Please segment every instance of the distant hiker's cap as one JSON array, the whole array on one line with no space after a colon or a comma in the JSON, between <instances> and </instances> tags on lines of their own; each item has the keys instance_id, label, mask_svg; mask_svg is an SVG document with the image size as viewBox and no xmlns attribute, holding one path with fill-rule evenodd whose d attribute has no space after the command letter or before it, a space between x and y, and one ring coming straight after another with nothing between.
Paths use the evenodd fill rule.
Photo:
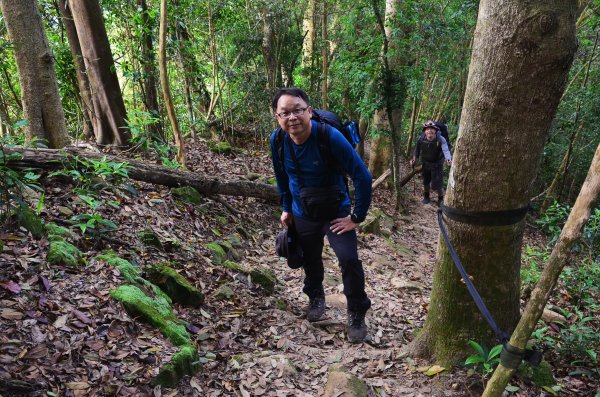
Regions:
<instances>
[{"instance_id":1,"label":"distant hiker's cap","mask_svg":"<svg viewBox=\"0 0 600 397\"><path fill-rule=\"evenodd\" d=\"M294 226L291 226L283 230L277 235L275 244L276 246L276 252L278 256L286 258L289 268L296 269L302 267L304 263L303 253L298 241L297 233Z\"/></svg>"},{"instance_id":2,"label":"distant hiker's cap","mask_svg":"<svg viewBox=\"0 0 600 397\"><path fill-rule=\"evenodd\" d=\"M433 128L437 131L439 131L439 127L435 124L436 123L432 121L428 121L423 124L423 131L428 128Z\"/></svg>"}]
</instances>

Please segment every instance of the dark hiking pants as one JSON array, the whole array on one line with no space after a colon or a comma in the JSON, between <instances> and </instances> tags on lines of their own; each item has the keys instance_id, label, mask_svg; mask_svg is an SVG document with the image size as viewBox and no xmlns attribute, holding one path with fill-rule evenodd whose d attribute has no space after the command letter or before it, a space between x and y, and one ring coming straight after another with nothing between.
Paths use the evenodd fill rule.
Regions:
<instances>
[{"instance_id":1,"label":"dark hiking pants","mask_svg":"<svg viewBox=\"0 0 600 397\"><path fill-rule=\"evenodd\" d=\"M357 236L355 230L341 234L336 234L331 231L329 222L320 222L298 217L294 217L296 228L303 251L305 264L304 265L305 276L303 292L311 299L324 295L323 285L324 275L324 269L322 257L323 243L325 234L339 261L344 288L344 293L347 299L349 310L365 313L371 307L371 302L365 292L365 277L362 262L358 259L357 246Z\"/></svg>"},{"instance_id":2,"label":"dark hiking pants","mask_svg":"<svg viewBox=\"0 0 600 397\"><path fill-rule=\"evenodd\" d=\"M430 185L431 183L431 189L438 192L442 192L443 184L443 162L424 162L423 164L422 173L424 189L426 192L430 191Z\"/></svg>"}]
</instances>

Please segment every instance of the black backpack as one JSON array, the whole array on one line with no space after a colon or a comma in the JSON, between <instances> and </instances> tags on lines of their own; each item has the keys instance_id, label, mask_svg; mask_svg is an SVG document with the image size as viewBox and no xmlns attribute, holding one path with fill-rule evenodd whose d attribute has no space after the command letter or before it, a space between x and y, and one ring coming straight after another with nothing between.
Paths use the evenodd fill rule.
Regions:
<instances>
[{"instance_id":1,"label":"black backpack","mask_svg":"<svg viewBox=\"0 0 600 397\"><path fill-rule=\"evenodd\" d=\"M313 109L312 120L317 121L317 137L320 153L325 162L337 172L343 175L345 174L342 168L334 158L331 152L330 133L330 129L326 128L326 124L337 129L347 140L354 149L361 139L360 138L357 121L347 121L343 124L340 119L335 113L325 110ZM281 169L284 169L283 164L283 152L284 132L281 128L277 128L274 142L277 152Z\"/></svg>"},{"instance_id":2,"label":"black backpack","mask_svg":"<svg viewBox=\"0 0 600 397\"><path fill-rule=\"evenodd\" d=\"M441 134L445 139L447 143L448 147L448 148L450 151L452 146L449 137L447 125L445 123L439 122L434 122L437 127L438 127Z\"/></svg>"}]
</instances>

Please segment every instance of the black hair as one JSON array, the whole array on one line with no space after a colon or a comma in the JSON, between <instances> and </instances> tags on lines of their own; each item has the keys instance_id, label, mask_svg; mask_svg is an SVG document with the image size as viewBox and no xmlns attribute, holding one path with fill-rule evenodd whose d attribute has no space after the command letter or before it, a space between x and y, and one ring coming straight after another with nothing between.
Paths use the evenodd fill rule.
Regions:
<instances>
[{"instance_id":1,"label":"black hair","mask_svg":"<svg viewBox=\"0 0 600 397\"><path fill-rule=\"evenodd\" d=\"M286 95L297 97L303 99L310 107L311 103L308 96L305 91L299 88L290 87L288 88L281 88L274 94L271 107L272 105L273 112L276 112L277 108L278 102L281 96Z\"/></svg>"}]
</instances>

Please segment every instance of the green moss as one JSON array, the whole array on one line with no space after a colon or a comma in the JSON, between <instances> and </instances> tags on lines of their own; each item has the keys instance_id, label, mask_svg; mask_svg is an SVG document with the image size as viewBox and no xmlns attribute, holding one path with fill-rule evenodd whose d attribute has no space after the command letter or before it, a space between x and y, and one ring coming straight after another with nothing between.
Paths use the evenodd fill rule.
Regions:
<instances>
[{"instance_id":1,"label":"green moss","mask_svg":"<svg viewBox=\"0 0 600 397\"><path fill-rule=\"evenodd\" d=\"M224 141L222 142L209 142L208 145L210 150L216 153L221 154L229 155L233 151L232 147L228 142Z\"/></svg>"},{"instance_id":2,"label":"green moss","mask_svg":"<svg viewBox=\"0 0 600 397\"><path fill-rule=\"evenodd\" d=\"M551 365L546 361L542 361L539 366L535 367L525 362L521 364L518 370L518 375L523 378L531 382L540 387L547 386L552 386L556 384L553 374L553 369Z\"/></svg>"},{"instance_id":3,"label":"green moss","mask_svg":"<svg viewBox=\"0 0 600 397\"><path fill-rule=\"evenodd\" d=\"M213 294L216 299L228 300L232 299L235 295L234 291L227 285L224 284L219 287Z\"/></svg>"},{"instance_id":4,"label":"green moss","mask_svg":"<svg viewBox=\"0 0 600 397\"><path fill-rule=\"evenodd\" d=\"M97 260L101 260L114 267L118 269L123 277L130 283L134 284L137 283L143 283L143 279L140 277L140 273L138 268L134 266L128 261L124 259L119 257L114 251L108 251L100 255L97 256L93 259Z\"/></svg>"},{"instance_id":5,"label":"green moss","mask_svg":"<svg viewBox=\"0 0 600 397\"><path fill-rule=\"evenodd\" d=\"M226 260L223 264L224 267L228 268L237 272L245 273L246 271L243 266L236 262L228 260Z\"/></svg>"},{"instance_id":6,"label":"green moss","mask_svg":"<svg viewBox=\"0 0 600 397\"><path fill-rule=\"evenodd\" d=\"M177 272L171 267L160 264L152 267L149 272L151 281L159 287L174 301L184 305L197 307L201 304L204 298L203 294L186 279Z\"/></svg>"},{"instance_id":7,"label":"green moss","mask_svg":"<svg viewBox=\"0 0 600 397\"><path fill-rule=\"evenodd\" d=\"M349 388L352 392L352 396L361 397L366 397L368 394L367 387L365 383L357 377L355 375L349 374L348 382L348 386Z\"/></svg>"},{"instance_id":8,"label":"green moss","mask_svg":"<svg viewBox=\"0 0 600 397\"><path fill-rule=\"evenodd\" d=\"M47 257L47 261L52 264L62 264L70 266L76 266L81 264L85 264L85 259L79 249L70 243L55 235L55 238L50 241Z\"/></svg>"},{"instance_id":9,"label":"green moss","mask_svg":"<svg viewBox=\"0 0 600 397\"><path fill-rule=\"evenodd\" d=\"M198 191L194 188L190 186L182 186L184 187L171 188L171 192L173 196L180 200L191 204L198 205L202 203L202 197Z\"/></svg>"},{"instance_id":10,"label":"green moss","mask_svg":"<svg viewBox=\"0 0 600 397\"><path fill-rule=\"evenodd\" d=\"M287 303L282 299L275 299L274 302L276 308L280 310L285 311L287 310Z\"/></svg>"},{"instance_id":11,"label":"green moss","mask_svg":"<svg viewBox=\"0 0 600 397\"><path fill-rule=\"evenodd\" d=\"M135 317L139 316L144 321L158 328L173 343L178 346L190 344L190 336L184 325L178 323L171 307L165 304L165 300L160 298L154 299L146 295L139 287L132 285L123 285L110 292L112 297L121 302L129 313Z\"/></svg>"},{"instance_id":12,"label":"green moss","mask_svg":"<svg viewBox=\"0 0 600 397\"><path fill-rule=\"evenodd\" d=\"M255 283L262 287L266 292L271 293L274 291L277 279L273 272L266 268L262 267L257 269L253 269L250 273L251 280Z\"/></svg>"},{"instance_id":13,"label":"green moss","mask_svg":"<svg viewBox=\"0 0 600 397\"><path fill-rule=\"evenodd\" d=\"M227 225L229 222L226 216L218 215L216 218L217 222L222 225Z\"/></svg>"},{"instance_id":14,"label":"green moss","mask_svg":"<svg viewBox=\"0 0 600 397\"><path fill-rule=\"evenodd\" d=\"M275 186L277 185L277 182L275 177L272 177L267 179L267 183L270 185Z\"/></svg>"},{"instance_id":15,"label":"green moss","mask_svg":"<svg viewBox=\"0 0 600 397\"><path fill-rule=\"evenodd\" d=\"M164 387L174 387L185 375L192 375L199 369L199 365L195 363L198 361L198 354L196 349L190 345L185 345L172 357L171 361L162 368L157 376L153 381L154 384L163 386Z\"/></svg>"},{"instance_id":16,"label":"green moss","mask_svg":"<svg viewBox=\"0 0 600 397\"><path fill-rule=\"evenodd\" d=\"M231 245L232 247L237 248L242 248L243 246L240 235L236 233L229 236L228 236L227 240Z\"/></svg>"},{"instance_id":17,"label":"green moss","mask_svg":"<svg viewBox=\"0 0 600 397\"><path fill-rule=\"evenodd\" d=\"M16 217L19 224L21 226L28 230L36 238L40 238L45 235L46 231L44 223L41 218L37 215L35 213L32 209L25 205L22 205L16 209Z\"/></svg>"},{"instance_id":18,"label":"green moss","mask_svg":"<svg viewBox=\"0 0 600 397\"><path fill-rule=\"evenodd\" d=\"M73 233L68 229L60 226L54 223L48 223L45 227L48 235L51 240L52 236L56 236L61 237L67 239L67 238L71 238L73 237Z\"/></svg>"},{"instance_id":19,"label":"green moss","mask_svg":"<svg viewBox=\"0 0 600 397\"><path fill-rule=\"evenodd\" d=\"M226 253L222 246L217 243L213 242L208 244L207 247L211 252L212 253L213 263L217 264L221 264L225 261Z\"/></svg>"},{"instance_id":20,"label":"green moss","mask_svg":"<svg viewBox=\"0 0 600 397\"><path fill-rule=\"evenodd\" d=\"M138 237L142 243L146 246L154 247L162 251L164 251L164 247L162 243L158 237L153 231L149 229L145 229L138 234Z\"/></svg>"}]
</instances>

